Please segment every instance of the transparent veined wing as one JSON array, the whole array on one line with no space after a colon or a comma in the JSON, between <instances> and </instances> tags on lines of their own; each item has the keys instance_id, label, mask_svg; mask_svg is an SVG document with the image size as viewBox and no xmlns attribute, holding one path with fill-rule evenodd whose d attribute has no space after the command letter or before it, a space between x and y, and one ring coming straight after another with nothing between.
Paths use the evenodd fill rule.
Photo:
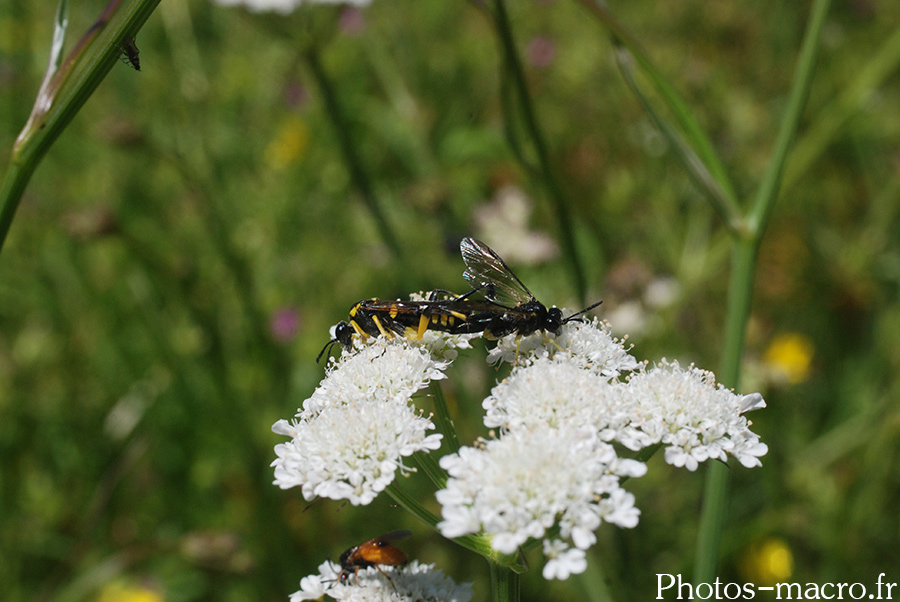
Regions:
<instances>
[{"instance_id":1,"label":"transparent veined wing","mask_svg":"<svg viewBox=\"0 0 900 602\"><path fill-rule=\"evenodd\" d=\"M495 252L483 242L467 236L460 242L460 248L463 259L467 267L464 273L464 277L473 288L477 289L490 301L506 307L511 308L536 300L530 291Z\"/></svg>"}]
</instances>

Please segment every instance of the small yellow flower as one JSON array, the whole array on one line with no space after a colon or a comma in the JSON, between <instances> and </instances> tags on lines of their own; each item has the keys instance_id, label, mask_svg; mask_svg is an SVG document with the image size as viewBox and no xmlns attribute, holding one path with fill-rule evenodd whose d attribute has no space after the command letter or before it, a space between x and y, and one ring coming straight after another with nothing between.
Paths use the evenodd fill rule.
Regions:
<instances>
[{"instance_id":1,"label":"small yellow flower","mask_svg":"<svg viewBox=\"0 0 900 602\"><path fill-rule=\"evenodd\" d=\"M797 333L784 333L776 336L770 344L764 355L764 364L773 372L775 377L791 384L796 384L804 381L808 377L814 349L813 344L807 336Z\"/></svg>"},{"instance_id":2,"label":"small yellow flower","mask_svg":"<svg viewBox=\"0 0 900 602\"><path fill-rule=\"evenodd\" d=\"M308 127L304 120L296 116L292 116L283 122L278 131L276 136L269 144L265 152L265 161L272 169L279 170L299 161L308 146L309 136Z\"/></svg>"},{"instance_id":3,"label":"small yellow flower","mask_svg":"<svg viewBox=\"0 0 900 602\"><path fill-rule=\"evenodd\" d=\"M793 556L787 542L780 538L773 537L749 547L741 563L741 571L746 581L759 585L772 585L786 581L792 576L794 565Z\"/></svg>"},{"instance_id":4,"label":"small yellow flower","mask_svg":"<svg viewBox=\"0 0 900 602\"><path fill-rule=\"evenodd\" d=\"M98 602L165 602L164 597L157 591L150 587L128 584L118 581L105 584L97 599Z\"/></svg>"}]
</instances>

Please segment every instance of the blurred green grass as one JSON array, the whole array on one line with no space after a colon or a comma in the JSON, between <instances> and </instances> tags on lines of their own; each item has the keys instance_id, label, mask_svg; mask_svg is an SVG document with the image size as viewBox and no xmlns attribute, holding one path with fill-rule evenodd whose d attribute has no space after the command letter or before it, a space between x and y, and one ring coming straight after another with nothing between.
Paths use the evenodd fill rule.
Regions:
<instances>
[{"instance_id":1,"label":"blurred green grass","mask_svg":"<svg viewBox=\"0 0 900 602\"><path fill-rule=\"evenodd\" d=\"M355 189L317 87L288 32L303 32L307 19L338 19L338 8L275 19L204 3L164 2L138 37L143 71L115 68L36 171L0 260L0 579L7 600L95 600L98 587L114 578L153 585L169 600L283 600L317 564L383 529L418 526L385 499L360 509L323 501L308 509L299 494L271 486L272 422L291 415L323 374L314 361L331 325L359 298L401 296L423 288L464 289L456 240L479 231L473 215L507 185L517 186L534 204L530 227L555 237L554 215L540 187L518 167L503 138L497 43L485 20L467 4L375 1L364 13L364 28L338 28L321 53L403 255L392 256ZM873 581L879 572L898 578L898 405L900 242L898 236L899 82L894 72L855 113L782 197L761 251L742 391L762 390L770 406L753 419L770 451L761 470L734 470L721 578L739 580L753 545L780 536L795 555L794 581ZM604 298L600 316L632 303L646 327L630 334L638 358L674 357L710 368L718 366L727 265L725 234L617 74L605 33L573 2L524 2L511 7L515 31L551 151L576 215L576 241L586 265L591 298ZM785 3L638 2L612 6L695 110L715 142L743 197L751 193L766 163L793 70L806 7ZM663 468L630 484L644 515L634 532L602 528L594 554L616 599L648 598L660 573L690 573L702 476ZM897 27L900 6L889 0L860 0L833 7L801 137L817 126ZM0 1L0 162L4 167L39 86L55 4ZM478 435L478 403L498 375L474 353L456 364L447 387L460 408L463 434ZM764 353L777 334L800 332L813 344L812 370L799 384L783 385L766 377ZM405 548L411 556L438 563L458 580L475 580L477 600L487 598L485 565L421 529ZM575 292L557 260L515 269L542 300L576 307ZM523 600L590 599L595 574L547 585L534 569L523 577ZM679 291L672 303L657 309L644 300L648 286L662 276L675 278ZM73 31L88 27L100 6L73 6ZM272 334L275 315L296 316L297 330Z\"/></svg>"}]
</instances>

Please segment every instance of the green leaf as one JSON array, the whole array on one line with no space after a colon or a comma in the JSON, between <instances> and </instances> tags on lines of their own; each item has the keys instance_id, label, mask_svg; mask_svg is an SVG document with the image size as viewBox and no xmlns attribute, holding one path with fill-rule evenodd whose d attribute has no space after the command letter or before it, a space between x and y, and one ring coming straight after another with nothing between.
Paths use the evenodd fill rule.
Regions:
<instances>
[{"instance_id":1,"label":"green leaf","mask_svg":"<svg viewBox=\"0 0 900 602\"><path fill-rule=\"evenodd\" d=\"M624 28L600 0L579 0L608 29L618 44L625 47L634 58L634 62L648 79L658 94L662 102L671 113L681 133L686 139L689 146L721 190L722 196L731 205L737 206L737 199L732 183L709 138L686 103L656 67L633 35Z\"/></svg>"}]
</instances>

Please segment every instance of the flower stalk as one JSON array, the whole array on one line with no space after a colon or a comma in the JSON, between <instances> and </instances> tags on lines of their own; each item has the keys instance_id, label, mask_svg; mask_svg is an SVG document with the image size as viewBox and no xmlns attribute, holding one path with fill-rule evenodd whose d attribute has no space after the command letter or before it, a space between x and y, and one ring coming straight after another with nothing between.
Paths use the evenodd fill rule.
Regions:
<instances>
[{"instance_id":1,"label":"flower stalk","mask_svg":"<svg viewBox=\"0 0 900 602\"><path fill-rule=\"evenodd\" d=\"M527 164L523 165L526 171L538 173L553 205L556 215L564 252L577 296L581 303L586 303L586 283L583 266L576 249L574 228L568 202L558 178L550 162L548 148L543 131L539 123L513 35L505 0L495 0L492 15L501 47L505 71L504 75L511 77L515 98L521 113L524 129L533 146L537 166L536 170ZM507 121L512 120L512 115L507 115ZM517 152L517 156L522 160L523 156Z\"/></svg>"},{"instance_id":2,"label":"flower stalk","mask_svg":"<svg viewBox=\"0 0 900 602\"><path fill-rule=\"evenodd\" d=\"M59 61L62 43L67 25L63 5L58 12L53 48L45 77L30 117L16 140L11 157L11 162L0 188L0 253L3 248L19 204L29 181L40 162L51 147L117 62L121 41L127 37L133 39L161 0L111 0L99 17L74 47L64 61Z\"/></svg>"}]
</instances>

